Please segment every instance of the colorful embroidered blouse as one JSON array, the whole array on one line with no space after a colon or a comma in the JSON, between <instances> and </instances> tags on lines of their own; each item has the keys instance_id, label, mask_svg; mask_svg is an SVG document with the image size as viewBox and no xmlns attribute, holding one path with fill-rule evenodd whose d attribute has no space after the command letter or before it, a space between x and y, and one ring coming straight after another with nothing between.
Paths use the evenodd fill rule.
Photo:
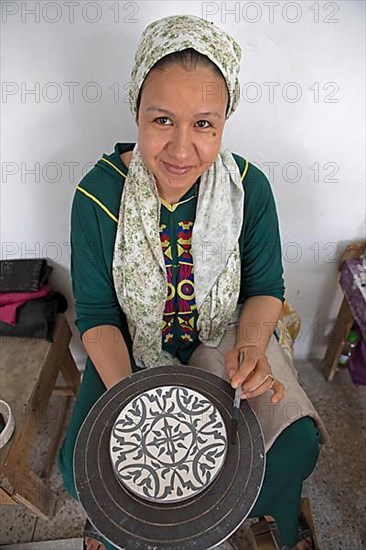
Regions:
<instances>
[{"instance_id":1,"label":"colorful embroidered blouse","mask_svg":"<svg viewBox=\"0 0 366 550\"><path fill-rule=\"evenodd\" d=\"M121 196L125 175L128 169L120 159L120 153L133 149L134 143L117 143L113 154L103 156L79 184L73 200L71 219L71 273L76 313L76 324L81 335L90 328L100 325L118 325L131 351L131 343L128 332L126 319L119 305L113 285L112 266L115 237ZM186 363L199 342L196 328L197 314L194 297L193 263L190 244L200 180L199 179L173 207L161 199L160 235L168 279L168 293L162 323L162 347ZM284 302L284 285L280 238L275 203L268 179L260 170L241 157L233 154L241 172L245 193L243 230L239 241L242 263L240 303L250 296L267 295L276 297Z\"/></svg>"},{"instance_id":2,"label":"colorful embroidered blouse","mask_svg":"<svg viewBox=\"0 0 366 550\"><path fill-rule=\"evenodd\" d=\"M194 349L198 336L196 329L197 314L194 293L193 259L191 255L191 239L196 207L196 200L198 192L198 183L195 183L179 202L172 206L162 201L160 217L160 238L164 255L168 282L168 294L163 317L162 330L162 342L163 348L182 359L190 349ZM183 352L182 358L179 352Z\"/></svg>"}]
</instances>

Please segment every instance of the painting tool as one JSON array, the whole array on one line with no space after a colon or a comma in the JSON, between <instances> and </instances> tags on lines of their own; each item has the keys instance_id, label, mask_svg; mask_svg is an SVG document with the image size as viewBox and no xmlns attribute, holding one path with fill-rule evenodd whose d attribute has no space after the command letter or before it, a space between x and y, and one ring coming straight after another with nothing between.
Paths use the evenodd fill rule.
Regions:
<instances>
[{"instance_id":1,"label":"painting tool","mask_svg":"<svg viewBox=\"0 0 366 550\"><path fill-rule=\"evenodd\" d=\"M232 411L231 434L231 444L235 444L238 425L238 420L239 418L240 406L242 389L241 384L237 387L235 391L233 407ZM242 363L244 354L240 351L239 362L239 369Z\"/></svg>"}]
</instances>

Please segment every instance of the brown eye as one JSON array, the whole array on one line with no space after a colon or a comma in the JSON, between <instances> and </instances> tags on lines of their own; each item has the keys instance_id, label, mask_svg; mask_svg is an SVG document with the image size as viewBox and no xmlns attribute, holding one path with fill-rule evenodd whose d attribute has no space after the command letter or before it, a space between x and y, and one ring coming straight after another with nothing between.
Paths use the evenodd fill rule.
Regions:
<instances>
[{"instance_id":1,"label":"brown eye","mask_svg":"<svg viewBox=\"0 0 366 550\"><path fill-rule=\"evenodd\" d=\"M158 117L153 121L156 122L160 125L167 125L166 122L166 121L171 120L167 117Z\"/></svg>"},{"instance_id":2,"label":"brown eye","mask_svg":"<svg viewBox=\"0 0 366 550\"><path fill-rule=\"evenodd\" d=\"M204 120L201 120L196 123L198 124L202 123L205 124L209 125L207 126L200 125L199 127L205 129L211 127L211 125L208 121Z\"/></svg>"}]
</instances>

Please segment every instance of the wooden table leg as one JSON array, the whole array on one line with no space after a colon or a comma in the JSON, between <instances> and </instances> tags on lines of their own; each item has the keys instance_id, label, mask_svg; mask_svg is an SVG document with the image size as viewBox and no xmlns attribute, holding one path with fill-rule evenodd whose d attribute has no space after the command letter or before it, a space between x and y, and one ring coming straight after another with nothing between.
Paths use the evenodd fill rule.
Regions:
<instances>
[{"instance_id":1,"label":"wooden table leg","mask_svg":"<svg viewBox=\"0 0 366 550\"><path fill-rule=\"evenodd\" d=\"M314 521L311 508L310 501L308 498L301 498L301 510L305 517L312 532L312 534L314 545L314 550L320 550L319 547L316 534L315 528Z\"/></svg>"},{"instance_id":2,"label":"wooden table leg","mask_svg":"<svg viewBox=\"0 0 366 550\"><path fill-rule=\"evenodd\" d=\"M68 347L63 360L61 364L61 372L64 379L67 385L73 387L76 393L80 385L80 371L78 370L70 351Z\"/></svg>"},{"instance_id":3,"label":"wooden table leg","mask_svg":"<svg viewBox=\"0 0 366 550\"><path fill-rule=\"evenodd\" d=\"M49 479L55 460L60 440L62 435L66 417L71 401L71 397L67 396L64 400L63 409L58 416L49 445L47 455L43 467L41 478L45 480Z\"/></svg>"},{"instance_id":4,"label":"wooden table leg","mask_svg":"<svg viewBox=\"0 0 366 550\"><path fill-rule=\"evenodd\" d=\"M346 299L344 297L334 328L330 337L329 342L324 359L324 370L326 379L330 381L333 379L334 375L337 370L339 356L344 345L346 337L354 322L352 312Z\"/></svg>"},{"instance_id":5,"label":"wooden table leg","mask_svg":"<svg viewBox=\"0 0 366 550\"><path fill-rule=\"evenodd\" d=\"M53 517L57 496L40 477L36 475L30 468L26 467L23 470L17 480L17 483L13 485L14 494L12 494L12 498L17 502L24 505L35 515L44 519L48 519Z\"/></svg>"}]
</instances>

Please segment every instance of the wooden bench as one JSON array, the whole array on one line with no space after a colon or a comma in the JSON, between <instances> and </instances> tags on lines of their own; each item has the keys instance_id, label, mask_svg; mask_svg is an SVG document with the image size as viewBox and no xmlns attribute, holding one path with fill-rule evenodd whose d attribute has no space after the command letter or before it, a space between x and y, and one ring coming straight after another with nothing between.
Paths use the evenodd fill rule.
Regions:
<instances>
[{"instance_id":1,"label":"wooden bench","mask_svg":"<svg viewBox=\"0 0 366 550\"><path fill-rule=\"evenodd\" d=\"M11 439L0 451L0 504L23 504L34 514L40 517L48 518L53 516L57 495L49 488L48 481L62 433L68 407L71 399L76 393L80 384L80 375L69 349L71 330L64 315L58 314L53 336L54 342L31 338L9 337L1 336L0 377L0 395L11 407L15 422L15 430ZM58 411L42 472L39 476L28 466L30 453L35 443L43 415L53 392L61 394L65 397L64 406ZM66 385L58 387L56 381L60 372Z\"/></svg>"}]
</instances>

